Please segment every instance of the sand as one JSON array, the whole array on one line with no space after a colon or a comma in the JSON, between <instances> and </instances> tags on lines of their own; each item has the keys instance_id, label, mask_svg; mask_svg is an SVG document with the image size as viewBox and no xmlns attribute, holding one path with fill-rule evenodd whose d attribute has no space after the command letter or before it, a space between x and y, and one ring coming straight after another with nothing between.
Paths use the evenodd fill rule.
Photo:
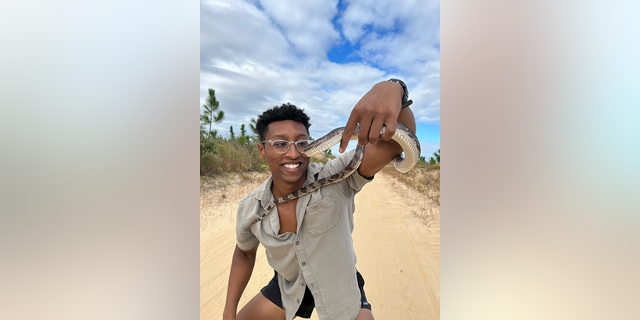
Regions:
<instances>
[{"instance_id":1,"label":"sand","mask_svg":"<svg viewBox=\"0 0 640 320\"><path fill-rule=\"evenodd\" d=\"M440 251L440 232L439 221L426 221L423 214L425 210L424 196L380 173L356 197L355 228L353 235L355 249L358 260L357 267L367 282L364 288L376 319L439 319L440 309L440 273L439 269ZM228 179L225 185L203 190L201 197L201 234L200 238L201 254L201 293L200 297L201 319L221 319L226 295L226 290L233 251L235 247L235 218L238 200L259 185L266 176L253 174ZM265 255L265 251L262 246L258 251L256 263L251 279L240 301L240 309L273 277L273 271L268 264ZM310 319L319 319L315 311ZM414 205L406 203L408 198Z\"/></svg>"}]
</instances>

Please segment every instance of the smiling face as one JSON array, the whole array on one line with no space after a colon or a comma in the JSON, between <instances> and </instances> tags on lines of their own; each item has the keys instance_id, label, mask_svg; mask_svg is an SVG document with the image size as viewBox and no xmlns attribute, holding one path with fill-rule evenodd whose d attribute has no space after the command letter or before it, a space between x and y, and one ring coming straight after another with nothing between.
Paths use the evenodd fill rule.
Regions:
<instances>
[{"instance_id":1,"label":"smiling face","mask_svg":"<svg viewBox=\"0 0 640 320\"><path fill-rule=\"evenodd\" d=\"M309 158L298 152L294 145L291 145L288 151L283 154L276 153L270 143L261 144L257 144L261 159L266 159L272 175L275 189L292 189L292 191L300 189L303 185L306 178L306 172L309 165ZM291 120L271 122L265 136L265 140L278 140L295 141L308 139L308 133L305 127L302 123Z\"/></svg>"}]
</instances>

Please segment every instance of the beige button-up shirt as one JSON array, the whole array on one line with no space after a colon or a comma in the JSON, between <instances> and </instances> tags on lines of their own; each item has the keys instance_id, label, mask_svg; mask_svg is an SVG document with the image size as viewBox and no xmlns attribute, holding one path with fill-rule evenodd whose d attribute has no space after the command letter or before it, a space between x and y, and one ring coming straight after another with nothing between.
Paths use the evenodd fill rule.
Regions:
<instances>
[{"instance_id":1,"label":"beige button-up shirt","mask_svg":"<svg viewBox=\"0 0 640 320\"><path fill-rule=\"evenodd\" d=\"M356 278L356 257L353 247L352 232L354 227L353 216L355 208L354 197L369 180L363 177L356 171L351 176L339 182L319 189L299 198L296 207L297 233L289 232L278 235L280 227L277 206L259 223L252 224L254 220L261 216L274 198L271 190L272 177L241 200L238 207L236 231L237 235L237 244L240 249L247 250L254 248L260 243L265 247L268 262L278 273L278 279L287 320L292 320L303 298L306 285L314 296L316 310L320 319L354 319L360 311L361 300ZM341 171L351 161L354 150L339 156L325 165L310 162L304 186L308 184Z\"/></svg>"}]
</instances>

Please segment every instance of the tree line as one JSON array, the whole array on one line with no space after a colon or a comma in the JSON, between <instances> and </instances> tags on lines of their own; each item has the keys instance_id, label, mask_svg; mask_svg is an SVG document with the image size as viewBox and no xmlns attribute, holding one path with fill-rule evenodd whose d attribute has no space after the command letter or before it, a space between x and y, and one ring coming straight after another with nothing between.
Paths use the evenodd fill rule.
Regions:
<instances>
[{"instance_id":1,"label":"tree line","mask_svg":"<svg viewBox=\"0 0 640 320\"><path fill-rule=\"evenodd\" d=\"M438 164L439 166L440 162L440 149L438 149L437 152L434 152L432 157L430 158L429 163L429 164L433 165ZM420 159L418 159L422 162L426 162L426 160L425 156L420 156ZM435 158L433 157L434 155L435 157Z\"/></svg>"}]
</instances>

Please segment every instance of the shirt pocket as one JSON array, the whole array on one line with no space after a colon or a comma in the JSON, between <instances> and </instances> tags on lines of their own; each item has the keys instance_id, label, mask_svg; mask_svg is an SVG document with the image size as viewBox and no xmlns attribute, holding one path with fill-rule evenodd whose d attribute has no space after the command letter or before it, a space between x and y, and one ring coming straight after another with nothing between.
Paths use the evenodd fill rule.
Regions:
<instances>
[{"instance_id":1,"label":"shirt pocket","mask_svg":"<svg viewBox=\"0 0 640 320\"><path fill-rule=\"evenodd\" d=\"M306 230L312 235L319 236L327 232L337 225L340 219L340 217L336 209L336 206L333 200L329 195L325 195L321 200L307 207L304 219L304 223L306 226Z\"/></svg>"}]
</instances>

